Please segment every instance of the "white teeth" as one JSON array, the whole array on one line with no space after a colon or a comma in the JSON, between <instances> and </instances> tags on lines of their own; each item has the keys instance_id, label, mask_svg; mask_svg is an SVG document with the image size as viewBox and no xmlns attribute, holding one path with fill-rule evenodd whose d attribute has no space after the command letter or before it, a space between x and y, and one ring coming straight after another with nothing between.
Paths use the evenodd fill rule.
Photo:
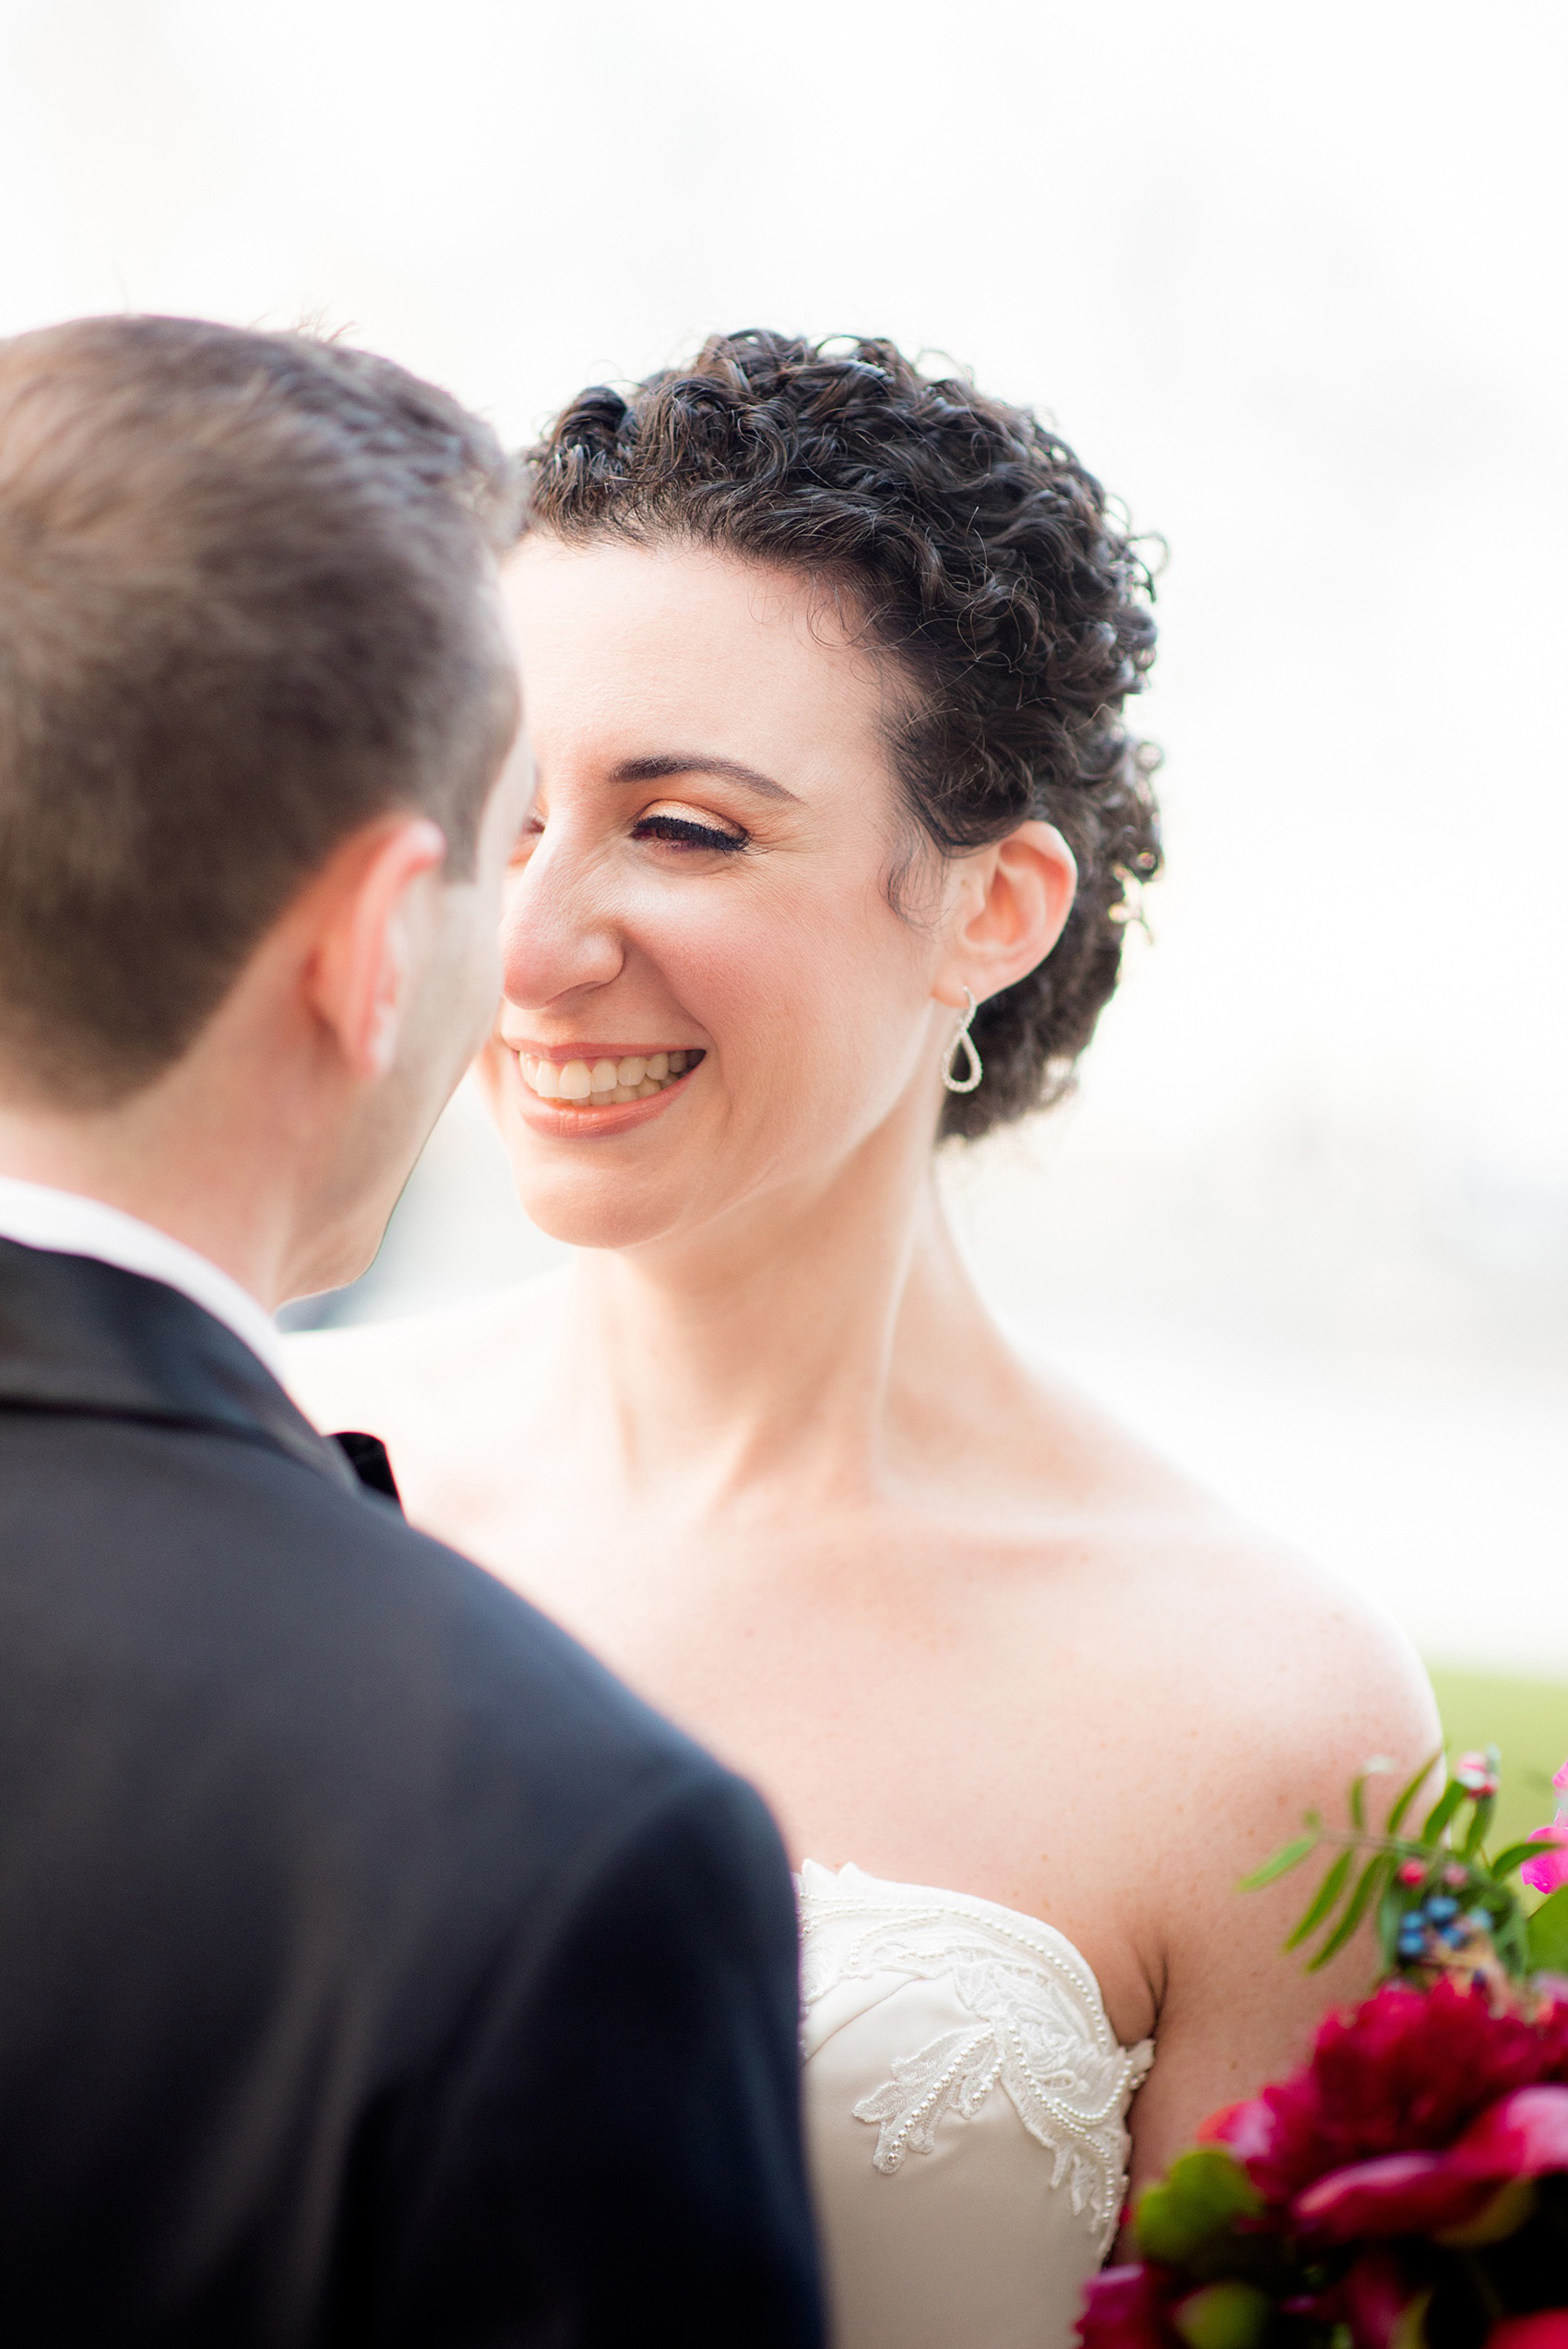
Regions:
<instances>
[{"instance_id":1,"label":"white teeth","mask_svg":"<svg viewBox=\"0 0 1568 2349\"><path fill-rule=\"evenodd\" d=\"M578 1058L559 1066L547 1059L521 1054L517 1064L525 1081L539 1098L596 1108L653 1098L680 1078L703 1056L700 1053L680 1051L626 1055L615 1062L604 1056L592 1063Z\"/></svg>"}]
</instances>

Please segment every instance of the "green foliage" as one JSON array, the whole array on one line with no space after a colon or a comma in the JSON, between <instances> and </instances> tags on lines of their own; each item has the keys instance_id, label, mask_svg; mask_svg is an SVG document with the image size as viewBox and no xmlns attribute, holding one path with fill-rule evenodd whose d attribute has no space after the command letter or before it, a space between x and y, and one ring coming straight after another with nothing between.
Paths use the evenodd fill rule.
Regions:
<instances>
[{"instance_id":1,"label":"green foliage","mask_svg":"<svg viewBox=\"0 0 1568 2349\"><path fill-rule=\"evenodd\" d=\"M1386 1831L1391 1837L1397 1835L1413 1803L1432 1770L1443 1758L1442 1748L1426 1759L1402 1790L1391 1809L1386 1825Z\"/></svg>"},{"instance_id":2,"label":"green foliage","mask_svg":"<svg viewBox=\"0 0 1568 2349\"><path fill-rule=\"evenodd\" d=\"M1170 2315L1176 2331L1189 2349L1257 2349L1268 2328L1274 2304L1267 2293L1245 2282L1228 2280L1203 2286L1175 2305Z\"/></svg>"},{"instance_id":3,"label":"green foliage","mask_svg":"<svg viewBox=\"0 0 1568 2349\"><path fill-rule=\"evenodd\" d=\"M1562 1886L1550 1895L1526 1921L1526 1932L1530 1970L1568 1974L1568 1885ZM1534 1854L1538 1856L1540 1845L1533 1845Z\"/></svg>"},{"instance_id":4,"label":"green foliage","mask_svg":"<svg viewBox=\"0 0 1568 2349\"><path fill-rule=\"evenodd\" d=\"M1316 1851L1321 1841L1321 1826L1315 1821L1315 1815L1309 1814L1313 1830L1290 1842L1251 1875L1241 1879L1240 1889L1243 1890L1258 1890L1289 1872Z\"/></svg>"},{"instance_id":5,"label":"green foliage","mask_svg":"<svg viewBox=\"0 0 1568 2349\"><path fill-rule=\"evenodd\" d=\"M1449 1823L1466 1802L1466 1790L1455 1781L1451 1779L1446 1783L1436 1804L1429 1813L1423 1824L1420 1840L1421 1847L1434 1850L1444 1841L1444 1832Z\"/></svg>"},{"instance_id":6,"label":"green foliage","mask_svg":"<svg viewBox=\"0 0 1568 2349\"><path fill-rule=\"evenodd\" d=\"M1321 1971L1351 1941L1372 1899L1392 1881L1396 1862L1387 1854L1378 1854L1366 1865L1339 1919L1314 1957L1309 1962L1309 1971Z\"/></svg>"},{"instance_id":7,"label":"green foliage","mask_svg":"<svg viewBox=\"0 0 1568 2349\"><path fill-rule=\"evenodd\" d=\"M1524 1838L1551 1816L1555 1805L1550 1778L1568 1754L1568 1677L1554 1681L1431 1663L1428 1666L1450 1753L1484 1747L1495 1737L1509 1759L1490 1835L1496 1849ZM1401 1822L1389 1821L1385 1831L1397 1834Z\"/></svg>"},{"instance_id":8,"label":"green foliage","mask_svg":"<svg viewBox=\"0 0 1568 2349\"><path fill-rule=\"evenodd\" d=\"M1431 1756L1395 1797L1382 1833L1367 1826L1368 1779L1390 1768L1382 1759L1367 1765L1349 1790L1348 1830L1330 1830L1313 1812L1304 1821L1306 1830L1241 1881L1241 1890L1262 1890L1328 1847L1335 1854L1285 1947L1298 1949L1321 1937L1308 1970L1323 1969L1348 1945L1370 1911L1373 1914L1386 1971L1431 1973L1495 1961L1515 1978L1540 1970L1568 1971L1568 1886L1528 1916L1515 1876L1526 1860L1540 1854L1538 1842L1514 1842L1490 1858L1484 1845L1497 1806L1497 1749L1464 1757L1414 1833L1405 1828L1412 1807L1442 1755ZM1352 1874L1356 1854L1366 1855L1359 1874Z\"/></svg>"},{"instance_id":9,"label":"green foliage","mask_svg":"<svg viewBox=\"0 0 1568 2349\"><path fill-rule=\"evenodd\" d=\"M1310 1938L1337 1904L1349 1874L1353 1854L1350 1850L1344 1850L1332 1861L1313 1901L1284 1945L1287 1950L1292 1950Z\"/></svg>"},{"instance_id":10,"label":"green foliage","mask_svg":"<svg viewBox=\"0 0 1568 2349\"><path fill-rule=\"evenodd\" d=\"M1138 2200L1134 2229L1140 2252L1146 2259L1201 2273L1205 2255L1220 2248L1239 2218L1253 2216L1264 2208L1263 2199L1233 2155L1226 2148L1205 2144L1179 2156L1162 2183L1149 2188Z\"/></svg>"}]
</instances>

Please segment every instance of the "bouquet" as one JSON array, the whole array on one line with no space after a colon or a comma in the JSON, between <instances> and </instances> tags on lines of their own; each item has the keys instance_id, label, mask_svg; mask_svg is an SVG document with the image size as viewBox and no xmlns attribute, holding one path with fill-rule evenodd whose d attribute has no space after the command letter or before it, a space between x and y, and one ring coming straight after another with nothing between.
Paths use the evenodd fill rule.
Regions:
<instances>
[{"instance_id":1,"label":"bouquet","mask_svg":"<svg viewBox=\"0 0 1568 2349\"><path fill-rule=\"evenodd\" d=\"M1139 2261L1102 2271L1088 2286L1078 2331L1084 2349L1568 2349L1568 1806L1531 1839L1488 1856L1485 1845L1499 1787L1497 1753L1462 1754L1417 1832L1406 1824L1433 1766L1428 1763L1396 1800L1381 1834L1366 1826L1367 1771L1351 1790L1348 1831L1329 1831L1311 1814L1304 1833L1244 1882L1249 1890L1275 1880L1327 1845L1335 1854L1287 1948L1319 1942L1313 1966L1324 1965L1373 1914L1386 1970L1372 1997L1326 2020L1301 2070L1205 2123L1199 2143L1139 2199L1133 2224ZM1519 1882L1546 1896L1529 1914ZM1568 1763L1554 1783L1568 1795Z\"/></svg>"}]
</instances>

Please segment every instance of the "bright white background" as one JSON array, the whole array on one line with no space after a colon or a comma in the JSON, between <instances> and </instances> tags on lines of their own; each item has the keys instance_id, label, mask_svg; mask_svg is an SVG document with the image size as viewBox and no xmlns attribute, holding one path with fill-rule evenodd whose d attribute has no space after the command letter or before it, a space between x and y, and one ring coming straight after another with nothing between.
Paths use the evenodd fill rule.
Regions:
<instances>
[{"instance_id":1,"label":"bright white background","mask_svg":"<svg viewBox=\"0 0 1568 2349\"><path fill-rule=\"evenodd\" d=\"M1321 0L1311 7L1226 0L735 6L689 0L550 10L511 0L0 0L0 329L125 305L341 327L445 381L520 438L582 382L644 373L721 325L884 332L968 363L989 388L1039 404L1172 552L1161 591L1165 650L1146 722L1165 745L1170 870L1072 1110L954 1171L954 1193L981 1277L1030 1338L1212 1483L1386 1597L1434 1656L1568 1673L1568 989L1563 974L1565 521L1563 165L1568 18L1560 0ZM364 1313L495 1278L539 1258L469 1106L459 1104L418 1177Z\"/></svg>"}]
</instances>

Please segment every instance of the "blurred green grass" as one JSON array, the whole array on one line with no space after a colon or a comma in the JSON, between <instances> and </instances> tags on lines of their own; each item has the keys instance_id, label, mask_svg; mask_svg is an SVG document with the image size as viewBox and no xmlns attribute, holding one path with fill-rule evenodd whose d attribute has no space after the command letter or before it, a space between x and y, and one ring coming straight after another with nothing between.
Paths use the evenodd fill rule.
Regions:
<instances>
[{"instance_id":1,"label":"blurred green grass","mask_svg":"<svg viewBox=\"0 0 1568 2349\"><path fill-rule=\"evenodd\" d=\"M1494 1849L1526 1836L1550 1818L1560 1799L1549 1782L1568 1757L1568 1685L1470 1672L1438 1664L1428 1665L1451 1754L1495 1743L1502 1751L1503 1785L1488 1846Z\"/></svg>"}]
</instances>

